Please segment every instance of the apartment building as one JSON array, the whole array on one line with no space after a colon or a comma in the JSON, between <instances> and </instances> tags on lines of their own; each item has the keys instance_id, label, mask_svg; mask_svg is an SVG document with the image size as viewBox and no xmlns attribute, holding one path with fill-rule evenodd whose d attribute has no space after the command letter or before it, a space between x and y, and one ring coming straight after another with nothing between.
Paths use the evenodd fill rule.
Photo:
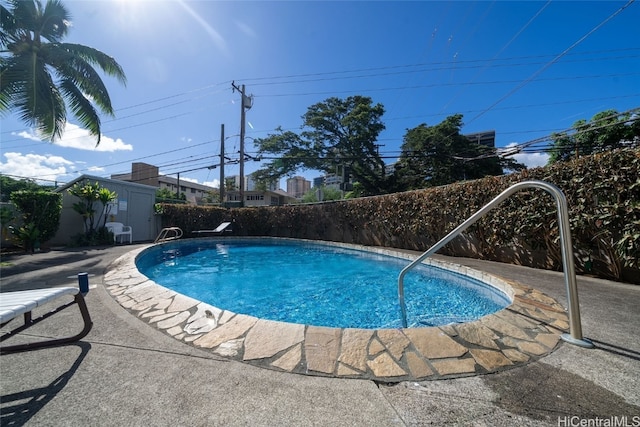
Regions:
<instances>
[{"instance_id":1,"label":"apartment building","mask_svg":"<svg viewBox=\"0 0 640 427\"><path fill-rule=\"evenodd\" d=\"M111 175L111 179L137 183L152 186L161 189L167 189L173 193L184 194L188 203L199 204L206 195L210 192L219 192L217 188L207 186L182 179L178 176L174 177L160 174L157 166L140 162L132 163L131 173Z\"/></svg>"},{"instance_id":2,"label":"apartment building","mask_svg":"<svg viewBox=\"0 0 640 427\"><path fill-rule=\"evenodd\" d=\"M311 189L311 181L307 180L301 176L296 176L291 178L287 179L287 193L295 198L300 199Z\"/></svg>"}]
</instances>

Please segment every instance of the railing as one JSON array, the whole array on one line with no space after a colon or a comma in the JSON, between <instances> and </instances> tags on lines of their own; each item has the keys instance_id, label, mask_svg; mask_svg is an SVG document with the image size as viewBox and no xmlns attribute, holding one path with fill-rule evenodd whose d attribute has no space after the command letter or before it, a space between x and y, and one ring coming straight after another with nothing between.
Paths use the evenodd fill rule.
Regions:
<instances>
[{"instance_id":1,"label":"railing","mask_svg":"<svg viewBox=\"0 0 640 427\"><path fill-rule=\"evenodd\" d=\"M574 264L567 204L565 196L559 188L547 182L534 180L521 182L513 185L501 193L486 205L462 223L401 271L398 278L398 294L402 317L402 327L407 328L407 318L404 294L404 278L407 273L426 258L432 255L491 210L513 194L523 189L532 188L543 189L552 195L556 201L565 284L567 293L570 330L570 334L563 334L562 339L570 343L587 348L592 348L593 344L588 340L583 338L582 331L577 287Z\"/></svg>"},{"instance_id":2,"label":"railing","mask_svg":"<svg viewBox=\"0 0 640 427\"><path fill-rule=\"evenodd\" d=\"M167 228L163 228L157 237L154 242L155 243L172 240L176 240L181 238L183 234L182 230L178 227L169 227Z\"/></svg>"}]
</instances>

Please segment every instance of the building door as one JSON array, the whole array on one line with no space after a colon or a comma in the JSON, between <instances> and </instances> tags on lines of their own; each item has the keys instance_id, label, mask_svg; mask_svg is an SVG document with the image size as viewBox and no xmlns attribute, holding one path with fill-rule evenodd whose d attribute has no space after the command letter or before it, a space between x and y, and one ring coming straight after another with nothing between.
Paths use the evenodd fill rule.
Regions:
<instances>
[{"instance_id":1,"label":"building door","mask_svg":"<svg viewBox=\"0 0 640 427\"><path fill-rule=\"evenodd\" d=\"M133 234L133 241L152 241L155 239L153 217L153 205L155 200L155 196L149 193L132 192L130 193L129 208L129 225L131 225Z\"/></svg>"}]
</instances>

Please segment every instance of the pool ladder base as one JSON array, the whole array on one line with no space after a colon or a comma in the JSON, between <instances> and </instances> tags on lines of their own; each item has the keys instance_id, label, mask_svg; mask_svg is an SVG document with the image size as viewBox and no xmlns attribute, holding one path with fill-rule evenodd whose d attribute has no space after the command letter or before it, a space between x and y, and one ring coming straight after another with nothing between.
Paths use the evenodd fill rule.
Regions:
<instances>
[{"instance_id":1,"label":"pool ladder base","mask_svg":"<svg viewBox=\"0 0 640 427\"><path fill-rule=\"evenodd\" d=\"M590 349L595 347L595 345L589 340L585 338L579 339L573 338L570 334L566 333L565 333L561 335L561 339L566 342L581 347Z\"/></svg>"}]
</instances>

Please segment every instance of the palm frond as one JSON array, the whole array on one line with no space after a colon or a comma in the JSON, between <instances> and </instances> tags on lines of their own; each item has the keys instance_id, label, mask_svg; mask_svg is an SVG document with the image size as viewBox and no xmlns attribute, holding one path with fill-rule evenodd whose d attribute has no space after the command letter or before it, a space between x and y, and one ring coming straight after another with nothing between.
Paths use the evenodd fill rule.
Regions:
<instances>
[{"instance_id":1,"label":"palm frond","mask_svg":"<svg viewBox=\"0 0 640 427\"><path fill-rule=\"evenodd\" d=\"M96 65L107 75L117 78L122 84L126 84L126 76L120 65L116 62L114 58L96 49L84 45L68 43L60 43L59 46L71 53L80 57L92 65Z\"/></svg>"},{"instance_id":2,"label":"palm frond","mask_svg":"<svg viewBox=\"0 0 640 427\"><path fill-rule=\"evenodd\" d=\"M8 4L11 4L15 23L15 28L23 31L25 30L35 32L38 27L38 17L40 14L41 4L33 0L10 0Z\"/></svg>"},{"instance_id":3,"label":"palm frond","mask_svg":"<svg viewBox=\"0 0 640 427\"><path fill-rule=\"evenodd\" d=\"M97 146L100 142L101 137L100 124L100 119L95 109L91 103L78 88L75 83L75 82L69 79L63 79L59 85L64 97L67 101L71 111L81 124L88 129L91 134L97 137Z\"/></svg>"},{"instance_id":4,"label":"palm frond","mask_svg":"<svg viewBox=\"0 0 640 427\"><path fill-rule=\"evenodd\" d=\"M39 30L40 35L51 42L59 42L67 34L71 15L63 4L58 0L48 0L40 18L41 23Z\"/></svg>"},{"instance_id":5,"label":"palm frond","mask_svg":"<svg viewBox=\"0 0 640 427\"><path fill-rule=\"evenodd\" d=\"M68 80L73 83L83 92L88 96L107 114L113 115L113 110L107 89L102 80L94 68L86 61L82 58L60 47L60 44L47 44L42 50L48 64L52 66L56 71L61 80Z\"/></svg>"},{"instance_id":6,"label":"palm frond","mask_svg":"<svg viewBox=\"0 0 640 427\"><path fill-rule=\"evenodd\" d=\"M69 27L70 14L60 0L47 0L44 6L42 0L4 0L0 6L0 45L4 53L0 60L0 115L13 110L30 126L36 126L42 136L53 141L61 137L66 120L66 100L70 109L82 124L86 128L100 140L100 121L94 105L113 116L113 110L108 92L96 68L100 68L105 74L116 77L121 83L126 84L125 72L114 59L96 49L81 45L61 42Z\"/></svg>"},{"instance_id":7,"label":"palm frond","mask_svg":"<svg viewBox=\"0 0 640 427\"><path fill-rule=\"evenodd\" d=\"M23 121L37 128L41 136L52 141L61 138L66 120L66 111L63 98L54 83L44 63L35 55L30 55L29 73L26 77L20 91L15 93L12 100L15 108Z\"/></svg>"},{"instance_id":8,"label":"palm frond","mask_svg":"<svg viewBox=\"0 0 640 427\"><path fill-rule=\"evenodd\" d=\"M15 20L12 12L3 5L0 4L0 49L6 50L10 39L11 34L15 33Z\"/></svg>"}]
</instances>

